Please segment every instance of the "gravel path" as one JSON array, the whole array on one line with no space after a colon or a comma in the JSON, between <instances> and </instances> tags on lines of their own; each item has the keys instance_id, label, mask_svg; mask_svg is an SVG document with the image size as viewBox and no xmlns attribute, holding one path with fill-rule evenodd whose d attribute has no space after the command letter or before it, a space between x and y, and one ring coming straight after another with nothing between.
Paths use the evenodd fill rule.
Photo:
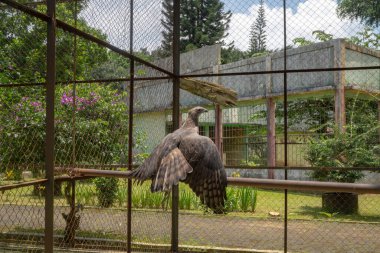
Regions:
<instances>
[{"instance_id":1,"label":"gravel path","mask_svg":"<svg viewBox=\"0 0 380 253\"><path fill-rule=\"evenodd\" d=\"M284 221L276 218L260 219L247 216L239 217L228 215L221 216L194 214L180 214L180 229L179 234L180 244L193 245L199 245L267 250L283 250ZM288 252L374 252L380 252L380 223L341 222L319 221L291 220L288 223ZM171 214L167 212L158 212L134 210L132 220L132 235L135 241L163 243L170 243ZM110 234L126 235L127 215L126 211L106 209L95 209L85 208L81 215L80 231L91 231L100 238ZM44 207L1 205L0 210L0 232L14 231L14 228L39 229L44 227ZM69 211L67 207L55 207L55 229L63 230L65 225L61 213Z\"/></svg>"}]
</instances>

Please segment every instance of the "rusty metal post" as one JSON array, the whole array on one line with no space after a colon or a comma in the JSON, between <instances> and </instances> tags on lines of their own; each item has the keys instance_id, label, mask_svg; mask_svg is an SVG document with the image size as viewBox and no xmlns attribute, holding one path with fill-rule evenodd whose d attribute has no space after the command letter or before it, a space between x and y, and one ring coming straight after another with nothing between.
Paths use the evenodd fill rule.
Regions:
<instances>
[{"instance_id":1,"label":"rusty metal post","mask_svg":"<svg viewBox=\"0 0 380 253\"><path fill-rule=\"evenodd\" d=\"M276 163L276 153L275 126L275 110L276 104L273 98L268 98L267 101L267 166L271 167L275 167ZM268 169L268 178L270 179L274 179L274 170L272 169Z\"/></svg>"},{"instance_id":2,"label":"rusty metal post","mask_svg":"<svg viewBox=\"0 0 380 253\"><path fill-rule=\"evenodd\" d=\"M129 104L129 115L128 150L128 170L133 170L133 122L134 100L134 81L135 63L133 59L130 59L130 69ZM129 253L131 252L132 238L132 182L131 178L128 178L127 186L128 190L127 201L127 252ZM133 0L130 0L130 43L129 47L130 54L133 54L133 14L134 4Z\"/></svg>"},{"instance_id":3,"label":"rusty metal post","mask_svg":"<svg viewBox=\"0 0 380 253\"><path fill-rule=\"evenodd\" d=\"M223 159L223 118L222 109L220 105L218 104L216 105L215 106L215 144L219 152L222 159Z\"/></svg>"},{"instance_id":4,"label":"rusty metal post","mask_svg":"<svg viewBox=\"0 0 380 253\"><path fill-rule=\"evenodd\" d=\"M173 44L172 42L173 49L173 75L174 73L173 83L173 131L179 128L180 108L179 100L180 96L180 78L179 80L180 72L180 0L173 0ZM179 190L178 185L174 185L172 189L172 220L171 243L171 252L178 252L178 245L179 237L178 239L179 223L179 213L178 209L179 195Z\"/></svg>"},{"instance_id":5,"label":"rusty metal post","mask_svg":"<svg viewBox=\"0 0 380 253\"><path fill-rule=\"evenodd\" d=\"M76 164L76 111L77 107L76 90L76 83L75 83L77 75L77 35L74 34L74 39L73 62L73 81L74 79L73 88L73 96L72 129L72 161L71 163L75 168ZM76 199L76 181L71 179L71 210L74 215L71 219L75 219ZM78 4L75 0L74 7L74 27L77 28L78 8ZM70 241L69 243L70 247L75 247L75 227L72 233L74 233L70 237Z\"/></svg>"},{"instance_id":6,"label":"rusty metal post","mask_svg":"<svg viewBox=\"0 0 380 253\"><path fill-rule=\"evenodd\" d=\"M380 101L378 101L378 122L380 125ZM380 145L380 127L378 130L378 142Z\"/></svg>"},{"instance_id":7,"label":"rusty metal post","mask_svg":"<svg viewBox=\"0 0 380 253\"><path fill-rule=\"evenodd\" d=\"M286 14L287 9L286 8L286 0L283 0L283 13L284 35L284 63L283 61L284 67L284 74L283 72L284 84L283 90L284 96L284 166L287 167L288 165L288 116L287 85L287 45ZM284 253L288 252L287 251L288 245L288 191L286 188L284 191ZM285 181L288 178L287 169L285 169L284 173Z\"/></svg>"},{"instance_id":8,"label":"rusty metal post","mask_svg":"<svg viewBox=\"0 0 380 253\"><path fill-rule=\"evenodd\" d=\"M267 119L266 117L267 123L267 166L272 167L276 166L276 149L275 144L276 146L275 139L275 108L276 104L274 99L271 96L273 89L272 75L267 73L266 78L266 92L267 96L266 107ZM267 56L265 62L265 68L268 72L272 70L272 60L271 56ZM268 179L274 179L274 171L272 168L268 168Z\"/></svg>"},{"instance_id":9,"label":"rusty metal post","mask_svg":"<svg viewBox=\"0 0 380 253\"><path fill-rule=\"evenodd\" d=\"M45 185L45 236L44 240L45 252L53 252L53 242L54 206L54 110L55 92L56 70L55 62L56 48L56 21L55 12L56 4L55 0L49 0L47 3L47 14L50 18L47 22L47 60L46 95L46 120L45 153L45 173L47 181Z\"/></svg>"},{"instance_id":10,"label":"rusty metal post","mask_svg":"<svg viewBox=\"0 0 380 253\"><path fill-rule=\"evenodd\" d=\"M215 125L214 132L215 144L220 154L222 160L224 160L223 155L223 117L221 105L217 104L215 106ZM221 59L221 55L219 52L217 65L213 67L213 73L219 74L220 70ZM213 82L216 83L220 83L220 77L218 76L214 76L213 78Z\"/></svg>"}]
</instances>

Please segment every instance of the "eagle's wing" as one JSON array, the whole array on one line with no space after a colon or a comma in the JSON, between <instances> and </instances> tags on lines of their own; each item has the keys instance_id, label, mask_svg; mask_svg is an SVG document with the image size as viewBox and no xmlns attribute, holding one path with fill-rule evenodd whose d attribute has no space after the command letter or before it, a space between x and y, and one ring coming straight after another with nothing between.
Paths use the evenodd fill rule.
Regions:
<instances>
[{"instance_id":1,"label":"eagle's wing","mask_svg":"<svg viewBox=\"0 0 380 253\"><path fill-rule=\"evenodd\" d=\"M185 179L187 173L191 173L193 169L186 160L178 148L180 144L182 136L186 136L187 131L180 129L166 136L159 145L155 148L151 154L144 162L141 166L133 171L131 176L141 183L148 179L152 179L151 190L152 192L161 191L170 191L173 185L177 185L179 181Z\"/></svg>"},{"instance_id":2,"label":"eagle's wing","mask_svg":"<svg viewBox=\"0 0 380 253\"><path fill-rule=\"evenodd\" d=\"M190 188L200 197L201 202L217 213L222 213L224 209L224 202L226 198L226 194L227 178L220 155L214 143L207 137L201 136L197 134L192 134L183 139L180 144L179 148L182 153L193 169L193 172L188 175L184 182L189 184Z\"/></svg>"},{"instance_id":3,"label":"eagle's wing","mask_svg":"<svg viewBox=\"0 0 380 253\"><path fill-rule=\"evenodd\" d=\"M226 198L226 193L227 177L218 151L214 143L207 137L201 136L194 130L179 129L173 133L166 136L160 144L154 149L152 153L139 168L135 169L132 173L132 177L142 182L148 179L152 180L151 188L152 192L161 191L169 191L175 185L182 181L189 184L190 188L200 197L201 202L211 208L217 213L222 213L224 209L224 201Z\"/></svg>"}]
</instances>

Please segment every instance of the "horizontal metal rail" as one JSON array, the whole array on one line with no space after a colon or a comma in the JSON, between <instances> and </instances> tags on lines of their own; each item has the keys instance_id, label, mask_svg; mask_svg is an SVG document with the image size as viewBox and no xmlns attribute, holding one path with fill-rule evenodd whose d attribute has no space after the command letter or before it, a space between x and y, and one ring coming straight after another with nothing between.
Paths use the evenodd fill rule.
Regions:
<instances>
[{"instance_id":1,"label":"horizontal metal rail","mask_svg":"<svg viewBox=\"0 0 380 253\"><path fill-rule=\"evenodd\" d=\"M285 170L306 170L310 171L315 170L334 171L338 170L344 170L349 171L347 170L360 171L365 171L380 172L380 167L316 167L296 166L276 166L272 167L268 166L258 166L238 165L225 165L225 168L230 169L245 169L260 170L264 169Z\"/></svg>"},{"instance_id":2,"label":"horizontal metal rail","mask_svg":"<svg viewBox=\"0 0 380 253\"><path fill-rule=\"evenodd\" d=\"M42 184L48 181L46 180L48 179L39 179L37 180L36 180L25 182L18 183L6 185L0 186L0 191L12 190L13 189L24 187L35 185Z\"/></svg>"},{"instance_id":3,"label":"horizontal metal rail","mask_svg":"<svg viewBox=\"0 0 380 253\"><path fill-rule=\"evenodd\" d=\"M193 77L210 77L225 76L248 75L276 74L291 73L316 72L342 71L349 70L359 70L372 70L376 69L380 70L380 66L370 66L366 67L356 67L334 68L329 68L307 69L281 70L271 71L264 71L242 72L220 73L194 74L184 74L180 75L180 78ZM72 81L74 80L56 82L56 84L60 84L75 83L79 84L86 83L99 83L122 82L127 82L131 80L131 78L124 78L107 79L87 80L80 80ZM38 83L6 83L0 84L0 88L12 87L35 86L42 86L46 84L43 81ZM134 81L144 81L165 80L172 79L172 76L153 76L151 77L135 77ZM150 67L154 66L153 63ZM0 0L0 1L7 1L5 0ZM145 65L147 64L141 63Z\"/></svg>"},{"instance_id":4,"label":"horizontal metal rail","mask_svg":"<svg viewBox=\"0 0 380 253\"><path fill-rule=\"evenodd\" d=\"M326 182L305 181L287 180L258 179L252 178L240 178L228 177L228 184L238 186L246 186L262 188L279 189L297 190L304 191L310 191L333 192L342 192L361 193L365 193L380 194L380 184L366 184L348 183Z\"/></svg>"},{"instance_id":5,"label":"horizontal metal rail","mask_svg":"<svg viewBox=\"0 0 380 253\"><path fill-rule=\"evenodd\" d=\"M348 183L326 182L303 181L287 180L258 179L254 178L240 178L228 177L227 180L229 185L238 186L245 186L263 188L278 189L299 190L303 191L340 192L365 193L380 194L380 184L366 184ZM90 169L74 168L70 171L76 176L85 176L108 177L129 178L131 174L131 171L122 171L104 170Z\"/></svg>"},{"instance_id":6,"label":"horizontal metal rail","mask_svg":"<svg viewBox=\"0 0 380 253\"><path fill-rule=\"evenodd\" d=\"M296 166L275 166L271 167L271 166L260 165L256 166L240 165L225 165L224 167L228 169L255 169L260 170L267 169L286 170L284 169L291 170L344 170L367 171L376 171L380 172L380 167L318 167ZM91 168L109 169L112 168L122 168L127 169L129 165L125 164L109 164L111 165L104 164L84 165L78 164L77 167L82 169ZM58 167L56 169L67 170L73 167L68 165L64 167ZM140 166L140 164L135 164L131 167L136 168Z\"/></svg>"},{"instance_id":7,"label":"horizontal metal rail","mask_svg":"<svg viewBox=\"0 0 380 253\"><path fill-rule=\"evenodd\" d=\"M228 177L228 185L244 186L248 186L264 188L287 189L292 190L333 191L380 194L380 184L367 184L347 183L325 182L304 181L288 180L277 180L248 178L242 178ZM96 169L76 168L56 167L55 172L60 173L65 173L70 172L71 176L61 176L55 177L54 181L83 180L95 177L108 177L129 178L132 171L120 171ZM36 180L7 185L0 186L0 191L3 191L45 183L48 179L39 179ZM245 167L245 169L264 169L262 168L271 169L297 169L302 170L311 169L313 168L307 167L292 168L286 167L265 167L259 168ZM126 167L123 164L112 166L114 168ZM229 166L226 168L235 168L238 166ZM371 170L367 168L363 168L363 170ZM244 166L240 166L240 168L244 168Z\"/></svg>"},{"instance_id":8,"label":"horizontal metal rail","mask_svg":"<svg viewBox=\"0 0 380 253\"><path fill-rule=\"evenodd\" d=\"M316 72L325 72L338 71L359 70L380 70L380 66L367 66L365 67L349 67L327 68L322 68L300 69L290 69L292 70L286 69L282 70L260 71L236 72L218 73L193 74L184 74L180 75L181 78L185 78L206 77L227 76L244 75L253 75L274 74L295 73Z\"/></svg>"},{"instance_id":9,"label":"horizontal metal rail","mask_svg":"<svg viewBox=\"0 0 380 253\"><path fill-rule=\"evenodd\" d=\"M11 190L19 188L26 187L34 185L40 185L46 183L47 179L40 179L36 180L24 182L23 182L0 186L0 192L5 191ZM59 176L54 178L54 181L62 182L63 181L82 180L90 179L94 177L90 176L77 176L73 177L69 176Z\"/></svg>"}]
</instances>

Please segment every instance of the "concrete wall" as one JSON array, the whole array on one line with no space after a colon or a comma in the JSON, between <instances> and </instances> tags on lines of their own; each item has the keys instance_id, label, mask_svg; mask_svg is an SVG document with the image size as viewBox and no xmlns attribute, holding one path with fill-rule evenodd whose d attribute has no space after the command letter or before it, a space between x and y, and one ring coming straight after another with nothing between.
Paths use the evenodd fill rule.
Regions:
<instances>
[{"instance_id":1,"label":"concrete wall","mask_svg":"<svg viewBox=\"0 0 380 253\"><path fill-rule=\"evenodd\" d=\"M345 72L345 82L347 87L354 89L362 90L372 92L380 92L380 70L376 69L372 70L348 71ZM367 50L349 45L346 49L346 67L355 67L376 66L380 66L380 51L376 52Z\"/></svg>"},{"instance_id":2,"label":"concrete wall","mask_svg":"<svg viewBox=\"0 0 380 253\"><path fill-rule=\"evenodd\" d=\"M337 67L369 66L380 65L380 52L353 45L341 39L325 42L287 50L287 66L288 70L297 69L319 69ZM362 90L376 93L380 93L380 77L379 70L365 70L361 71L354 71L334 72L330 71L318 72L288 73L288 95L293 96L309 96L317 92L333 94L336 88L345 85L352 89ZM181 54L181 73L186 74L255 72L260 71L283 70L284 64L283 51L275 52L268 56L251 58L219 66L221 45L214 45ZM244 75L198 78L208 81L218 82L238 92L239 103L249 102L254 103L258 100L275 96L282 96L284 83L283 74ZM172 99L171 91L172 85L169 80L156 80L158 81L139 82L136 88L136 100L140 102L139 111L156 111L171 107ZM212 105L207 100L191 94L185 91L181 91L180 98L181 107L190 107L196 105ZM172 59L167 58L154 63L164 68L170 69ZM141 68L140 72L145 73L145 76L152 76L153 72L146 68Z\"/></svg>"},{"instance_id":3,"label":"concrete wall","mask_svg":"<svg viewBox=\"0 0 380 253\"><path fill-rule=\"evenodd\" d=\"M339 39L287 50L287 69L319 69L337 67L380 66L380 52L370 50L347 43L343 40ZM288 94L292 97L321 95L326 93L334 94L336 88L345 85L348 91L354 90L365 91L364 95L369 93L380 94L380 77L379 70L361 70L334 72L330 71L320 72L288 73ZM166 119L165 110L170 110L172 103L172 83L166 79L157 81L139 82L136 88L136 111L140 113L136 120L136 127L146 132L148 149L150 152L165 135L165 125ZM192 51L181 55L181 73L230 73L278 70L283 70L283 52L276 52L268 56L247 59L219 66L221 46L215 45ZM216 78L207 78L203 80L217 82L237 91L240 105L248 105L261 104L266 97L281 96L283 91L283 73L274 74L223 76ZM265 119L258 119L254 122L247 119L247 115L252 113L248 107L223 109L224 123L257 124L265 124ZM200 105L212 108L212 104L207 100L193 95L185 91L181 91L180 98L181 107L185 108ZM283 145L278 144L276 148L276 165L283 165ZM289 178L308 179L308 172L302 171L289 171ZM289 146L289 154L296 154L302 156L303 145L293 144ZM214 113L211 109L208 115L202 115L200 122L214 123ZM166 58L156 64L170 70L171 59ZM295 159L288 157L289 166L301 166L299 158ZM367 176L365 180L373 178L377 183L380 177L371 173ZM257 177L266 177L267 171L255 171ZM148 69L141 69L146 76L152 76ZM283 178L283 172L278 171L275 178ZM184 120L187 114L182 114Z\"/></svg>"},{"instance_id":4,"label":"concrete wall","mask_svg":"<svg viewBox=\"0 0 380 253\"><path fill-rule=\"evenodd\" d=\"M136 83L135 94L135 99L137 103L136 110L137 112L158 111L171 108L172 102L172 82L169 80L157 80L155 81L145 81ZM180 61L181 65L180 68L181 74L198 74L213 73L213 68L220 64L220 57L221 45L214 45L212 46L208 46L195 50L186 53L182 53ZM194 105L201 105L210 104L209 101L200 97L193 95L186 91L181 90L180 95L180 105L187 107ZM170 57L154 62L158 66L170 70L172 65L172 60ZM138 67L136 72L145 73L139 77L157 76L157 72L145 67ZM212 81L212 78L200 78L207 81Z\"/></svg>"},{"instance_id":5,"label":"concrete wall","mask_svg":"<svg viewBox=\"0 0 380 253\"><path fill-rule=\"evenodd\" d=\"M146 138L144 143L147 147L147 152L151 152L154 148L164 138L166 134L165 129L166 120L164 110L159 112L155 112L139 114L134 118L134 126L136 130L146 134Z\"/></svg>"}]
</instances>

